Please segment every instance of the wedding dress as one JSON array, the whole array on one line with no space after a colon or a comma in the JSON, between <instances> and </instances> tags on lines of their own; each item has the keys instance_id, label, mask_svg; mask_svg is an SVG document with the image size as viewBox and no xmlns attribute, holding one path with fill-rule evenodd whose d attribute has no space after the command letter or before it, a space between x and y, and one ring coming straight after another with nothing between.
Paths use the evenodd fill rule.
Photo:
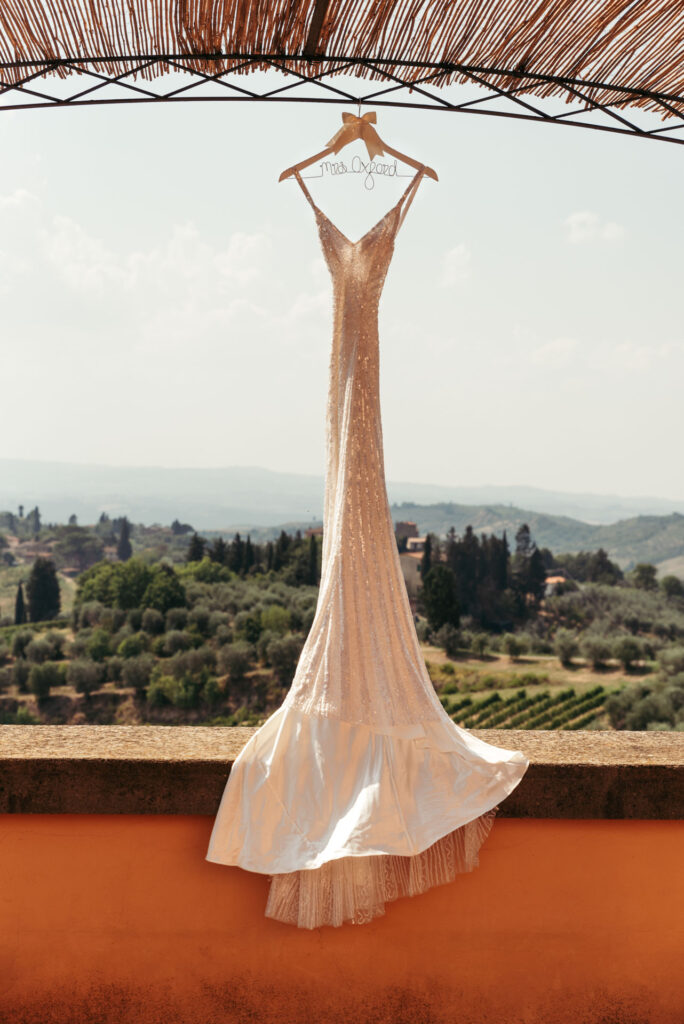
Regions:
<instances>
[{"instance_id":1,"label":"wedding dress","mask_svg":"<svg viewBox=\"0 0 684 1024\"><path fill-rule=\"evenodd\" d=\"M321 583L316 613L290 689L282 705L250 739L234 762L214 823L206 859L272 876L265 915L303 928L365 922L384 912L385 902L448 882L478 865L478 850L490 832L499 802L516 787L530 763L522 753L490 745L455 724L443 709L428 675L415 630L400 563L386 491L379 396L378 305L398 230L426 169L421 167L396 205L357 242L349 241L314 203L297 170L294 174L314 211L324 255L333 280L334 320L327 414L327 455Z\"/></svg>"}]
</instances>

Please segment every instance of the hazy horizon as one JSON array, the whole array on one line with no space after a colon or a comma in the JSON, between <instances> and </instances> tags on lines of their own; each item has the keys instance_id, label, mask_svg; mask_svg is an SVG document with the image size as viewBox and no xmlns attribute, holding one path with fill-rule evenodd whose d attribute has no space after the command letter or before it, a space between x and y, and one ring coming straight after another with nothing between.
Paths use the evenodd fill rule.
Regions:
<instances>
[{"instance_id":1,"label":"hazy horizon","mask_svg":"<svg viewBox=\"0 0 684 1024\"><path fill-rule=\"evenodd\" d=\"M301 472L285 467L273 467L248 463L234 463L203 465L165 465L161 463L107 462L95 460L29 458L0 456L0 462L44 463L51 465L66 465L131 470L142 470L215 471L248 470L291 476L300 476L318 480L325 476L320 472ZM684 496L651 493L567 490L540 486L524 482L503 482L485 481L473 484L466 484L447 481L388 480L386 484L397 486L402 485L460 489L465 490L526 490L571 497L619 498L629 500L649 499L684 505ZM0 481L0 497L3 486Z\"/></svg>"}]
</instances>

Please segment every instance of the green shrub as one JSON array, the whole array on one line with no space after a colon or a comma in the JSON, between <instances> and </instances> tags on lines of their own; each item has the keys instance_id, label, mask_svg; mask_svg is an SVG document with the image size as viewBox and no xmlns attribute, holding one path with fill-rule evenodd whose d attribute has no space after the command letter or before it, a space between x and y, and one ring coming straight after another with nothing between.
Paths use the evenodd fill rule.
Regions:
<instances>
[{"instance_id":1,"label":"green shrub","mask_svg":"<svg viewBox=\"0 0 684 1024\"><path fill-rule=\"evenodd\" d=\"M97 628L92 633L87 643L87 653L90 659L99 662L104 662L107 657L111 654L111 636L102 628Z\"/></svg>"},{"instance_id":2,"label":"green shrub","mask_svg":"<svg viewBox=\"0 0 684 1024\"><path fill-rule=\"evenodd\" d=\"M187 624L188 618L188 610L184 607L172 607L165 613L165 628L167 631L178 630L183 630Z\"/></svg>"},{"instance_id":3,"label":"green shrub","mask_svg":"<svg viewBox=\"0 0 684 1024\"><path fill-rule=\"evenodd\" d=\"M161 563L152 567L152 577L145 590L141 603L142 607L153 607L165 614L171 607L183 607L186 603L186 594L185 589L178 575L173 568L165 563Z\"/></svg>"},{"instance_id":4,"label":"green shrub","mask_svg":"<svg viewBox=\"0 0 684 1024\"><path fill-rule=\"evenodd\" d=\"M107 681L109 681L117 683L121 681L123 668L131 659L128 662L117 655L107 658L106 663L105 674Z\"/></svg>"},{"instance_id":5,"label":"green shrub","mask_svg":"<svg viewBox=\"0 0 684 1024\"><path fill-rule=\"evenodd\" d=\"M237 614L234 621L234 631L237 638L251 644L255 644L258 640L262 629L261 620L261 611L258 609L249 611L242 611Z\"/></svg>"},{"instance_id":6,"label":"green shrub","mask_svg":"<svg viewBox=\"0 0 684 1024\"><path fill-rule=\"evenodd\" d=\"M168 660L168 671L177 678L188 676L197 677L206 675L206 671L215 672L217 663L217 656L215 651L209 646L205 644L197 648L178 652Z\"/></svg>"},{"instance_id":7,"label":"green shrub","mask_svg":"<svg viewBox=\"0 0 684 1024\"><path fill-rule=\"evenodd\" d=\"M20 629L13 634L12 641L12 655L16 658L25 658L26 649L36 635L32 629Z\"/></svg>"},{"instance_id":8,"label":"green shrub","mask_svg":"<svg viewBox=\"0 0 684 1024\"><path fill-rule=\"evenodd\" d=\"M14 683L18 688L20 692L26 692L30 668L29 664L24 658L17 658L14 663L13 668L13 679Z\"/></svg>"},{"instance_id":9,"label":"green shrub","mask_svg":"<svg viewBox=\"0 0 684 1024\"><path fill-rule=\"evenodd\" d=\"M276 604L272 604L261 612L261 627L262 631L268 630L272 633L283 637L290 629L291 617L290 612L285 608Z\"/></svg>"},{"instance_id":10,"label":"green shrub","mask_svg":"<svg viewBox=\"0 0 684 1024\"><path fill-rule=\"evenodd\" d=\"M73 628L82 628L93 627L99 623L105 607L99 600L90 600L82 603L74 607L74 616L77 618Z\"/></svg>"},{"instance_id":11,"label":"green shrub","mask_svg":"<svg viewBox=\"0 0 684 1024\"><path fill-rule=\"evenodd\" d=\"M471 641L470 648L473 655L478 658L482 658L486 652L488 644L488 638L486 633L478 632L473 634Z\"/></svg>"},{"instance_id":12,"label":"green shrub","mask_svg":"<svg viewBox=\"0 0 684 1024\"><path fill-rule=\"evenodd\" d=\"M85 628L78 631L68 646L68 655L70 659L88 657L88 650L93 630L90 628Z\"/></svg>"},{"instance_id":13,"label":"green shrub","mask_svg":"<svg viewBox=\"0 0 684 1024\"><path fill-rule=\"evenodd\" d=\"M153 635L159 635L163 633L165 629L165 619L161 612L154 608L146 608L142 614L141 619L141 628L145 633Z\"/></svg>"},{"instance_id":14,"label":"green shrub","mask_svg":"<svg viewBox=\"0 0 684 1024\"><path fill-rule=\"evenodd\" d=\"M166 656L171 656L177 652L187 650L193 646L193 640L191 635L188 631L172 630L163 635L163 651Z\"/></svg>"},{"instance_id":15,"label":"green shrub","mask_svg":"<svg viewBox=\"0 0 684 1024\"><path fill-rule=\"evenodd\" d=\"M159 658L163 658L167 656L165 640L165 634L161 634L153 639L151 645L151 650L154 655Z\"/></svg>"},{"instance_id":16,"label":"green shrub","mask_svg":"<svg viewBox=\"0 0 684 1024\"><path fill-rule=\"evenodd\" d=\"M217 627L215 636L217 644L219 647L233 642L234 638L233 632L229 625L222 624Z\"/></svg>"},{"instance_id":17,"label":"green shrub","mask_svg":"<svg viewBox=\"0 0 684 1024\"><path fill-rule=\"evenodd\" d=\"M684 674L684 646L672 646L663 649L660 653L658 659L658 665L661 672L664 677L673 677Z\"/></svg>"},{"instance_id":18,"label":"green shrub","mask_svg":"<svg viewBox=\"0 0 684 1024\"><path fill-rule=\"evenodd\" d=\"M543 673L525 672L518 676L514 677L517 685L527 686L536 685L540 685L548 682L548 673ZM513 682L513 677L510 681Z\"/></svg>"},{"instance_id":19,"label":"green shrub","mask_svg":"<svg viewBox=\"0 0 684 1024\"><path fill-rule=\"evenodd\" d=\"M255 654L254 646L242 641L221 647L219 654L219 670L222 675L227 674L232 684L243 681L253 662Z\"/></svg>"},{"instance_id":20,"label":"green shrub","mask_svg":"<svg viewBox=\"0 0 684 1024\"><path fill-rule=\"evenodd\" d=\"M188 627L195 630L200 636L205 637L210 635L210 609L204 605L195 605L188 614Z\"/></svg>"},{"instance_id":21,"label":"green shrub","mask_svg":"<svg viewBox=\"0 0 684 1024\"><path fill-rule=\"evenodd\" d=\"M37 697L39 701L44 699L49 695L51 687L63 685L64 681L64 666L54 662L45 662L32 665L29 675L28 682L29 690Z\"/></svg>"},{"instance_id":22,"label":"green shrub","mask_svg":"<svg viewBox=\"0 0 684 1024\"><path fill-rule=\"evenodd\" d=\"M20 725L33 725L40 724L40 720L34 716L26 705L21 705L17 710L15 716L15 724Z\"/></svg>"},{"instance_id":23,"label":"green shrub","mask_svg":"<svg viewBox=\"0 0 684 1024\"><path fill-rule=\"evenodd\" d=\"M429 624L426 619L421 618L415 625L415 627L418 639L421 644L428 643L432 635L432 631Z\"/></svg>"},{"instance_id":24,"label":"green shrub","mask_svg":"<svg viewBox=\"0 0 684 1024\"><path fill-rule=\"evenodd\" d=\"M156 663L154 657L148 653L143 654L127 659L122 664L120 679L124 686L133 688L137 693L141 693L149 684Z\"/></svg>"},{"instance_id":25,"label":"green shrub","mask_svg":"<svg viewBox=\"0 0 684 1024\"><path fill-rule=\"evenodd\" d=\"M127 613L124 609L114 608L104 608L98 625L110 634L117 632L127 621Z\"/></svg>"},{"instance_id":26,"label":"green shrub","mask_svg":"<svg viewBox=\"0 0 684 1024\"><path fill-rule=\"evenodd\" d=\"M576 635L573 631L562 628L557 630L554 639L554 652L563 666L567 667L571 665L573 658L577 656L579 652L579 643Z\"/></svg>"},{"instance_id":27,"label":"green shrub","mask_svg":"<svg viewBox=\"0 0 684 1024\"><path fill-rule=\"evenodd\" d=\"M210 707L214 707L221 701L222 695L222 690L217 680L214 676L210 676L203 685L201 692L201 699L203 703Z\"/></svg>"},{"instance_id":28,"label":"green shrub","mask_svg":"<svg viewBox=\"0 0 684 1024\"><path fill-rule=\"evenodd\" d=\"M126 621L134 632L140 631L142 627L142 623L143 609L139 607L133 607L128 612Z\"/></svg>"},{"instance_id":29,"label":"green shrub","mask_svg":"<svg viewBox=\"0 0 684 1024\"><path fill-rule=\"evenodd\" d=\"M154 670L147 689L147 701L150 706L159 707L170 704L178 708L188 710L198 706L200 690L207 684L204 680L201 685L197 680L186 677L178 679L174 677Z\"/></svg>"},{"instance_id":30,"label":"green shrub","mask_svg":"<svg viewBox=\"0 0 684 1024\"><path fill-rule=\"evenodd\" d=\"M642 657L642 645L635 637L621 637L614 642L612 652L614 657L621 663L625 670L629 670L633 665L637 661Z\"/></svg>"},{"instance_id":31,"label":"green shrub","mask_svg":"<svg viewBox=\"0 0 684 1024\"><path fill-rule=\"evenodd\" d=\"M172 676L155 673L146 688L146 695L147 703L152 707L160 707L172 704L175 696L179 688L179 682Z\"/></svg>"},{"instance_id":32,"label":"green shrub","mask_svg":"<svg viewBox=\"0 0 684 1024\"><path fill-rule=\"evenodd\" d=\"M267 654L269 662L272 667L279 682L284 686L290 686L299 660L304 641L302 636L297 634L290 634L282 638L274 640L268 645Z\"/></svg>"},{"instance_id":33,"label":"green shrub","mask_svg":"<svg viewBox=\"0 0 684 1024\"><path fill-rule=\"evenodd\" d=\"M270 630L265 630L260 635L256 645L256 650L259 660L267 666L271 664L268 659L268 645L274 640L279 638L278 634Z\"/></svg>"},{"instance_id":34,"label":"green shrub","mask_svg":"<svg viewBox=\"0 0 684 1024\"><path fill-rule=\"evenodd\" d=\"M53 630L49 630L44 636L45 641L50 645L52 653L51 654L51 660L60 660L63 656L63 650L66 639L65 635L63 633Z\"/></svg>"},{"instance_id":35,"label":"green shrub","mask_svg":"<svg viewBox=\"0 0 684 1024\"><path fill-rule=\"evenodd\" d=\"M219 630L223 628L229 629L230 623L230 617L226 612L215 610L210 613L209 620L209 633L213 636L217 636Z\"/></svg>"},{"instance_id":36,"label":"green shrub","mask_svg":"<svg viewBox=\"0 0 684 1024\"><path fill-rule=\"evenodd\" d=\"M36 634L31 630L17 630L12 639L12 655L15 657L26 657L26 650Z\"/></svg>"},{"instance_id":37,"label":"green shrub","mask_svg":"<svg viewBox=\"0 0 684 1024\"><path fill-rule=\"evenodd\" d=\"M4 712L0 711L0 725L34 725L41 724L40 719L34 716L25 704L20 704L15 712Z\"/></svg>"},{"instance_id":38,"label":"green shrub","mask_svg":"<svg viewBox=\"0 0 684 1024\"><path fill-rule=\"evenodd\" d=\"M51 658L52 652L52 646L44 637L35 637L27 646L25 650L25 656L27 660L33 664L42 664Z\"/></svg>"},{"instance_id":39,"label":"green shrub","mask_svg":"<svg viewBox=\"0 0 684 1024\"><path fill-rule=\"evenodd\" d=\"M502 648L511 660L516 660L524 651L524 645L520 639L514 633L506 633L502 639Z\"/></svg>"},{"instance_id":40,"label":"green shrub","mask_svg":"<svg viewBox=\"0 0 684 1024\"><path fill-rule=\"evenodd\" d=\"M684 584L681 579L674 575L667 575L659 580L659 585L664 594L669 598L684 597Z\"/></svg>"},{"instance_id":41,"label":"green shrub","mask_svg":"<svg viewBox=\"0 0 684 1024\"><path fill-rule=\"evenodd\" d=\"M104 666L89 659L78 659L70 662L67 669L67 680L77 691L87 696L92 692L99 688L102 678Z\"/></svg>"},{"instance_id":42,"label":"green shrub","mask_svg":"<svg viewBox=\"0 0 684 1024\"><path fill-rule=\"evenodd\" d=\"M461 635L458 629L450 623L446 623L440 628L435 635L435 640L438 645L442 647L447 657L452 658L457 656L462 642Z\"/></svg>"},{"instance_id":43,"label":"green shrub","mask_svg":"<svg viewBox=\"0 0 684 1024\"><path fill-rule=\"evenodd\" d=\"M149 641L145 633L141 632L136 632L127 636L119 643L116 653L123 658L130 658L139 656L147 649Z\"/></svg>"},{"instance_id":44,"label":"green shrub","mask_svg":"<svg viewBox=\"0 0 684 1024\"><path fill-rule=\"evenodd\" d=\"M594 669L603 669L613 653L610 642L604 636L587 634L582 639L580 646L582 656L591 664Z\"/></svg>"}]
</instances>

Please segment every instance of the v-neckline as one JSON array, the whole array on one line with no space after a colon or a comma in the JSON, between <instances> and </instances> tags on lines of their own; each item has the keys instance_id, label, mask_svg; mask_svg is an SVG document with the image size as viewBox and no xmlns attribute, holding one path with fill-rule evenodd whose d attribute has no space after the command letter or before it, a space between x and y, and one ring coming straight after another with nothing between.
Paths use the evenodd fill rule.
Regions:
<instances>
[{"instance_id":1,"label":"v-neckline","mask_svg":"<svg viewBox=\"0 0 684 1024\"><path fill-rule=\"evenodd\" d=\"M329 225L338 233L338 235L352 247L356 247L368 237L381 225L386 221L390 214L396 211L401 201L400 199L397 204L384 214L385 215L362 236L358 240L354 241L350 240L324 212L314 205L316 211L325 221Z\"/></svg>"},{"instance_id":2,"label":"v-neckline","mask_svg":"<svg viewBox=\"0 0 684 1024\"><path fill-rule=\"evenodd\" d=\"M424 171L422 166L413 177L409 185L402 195L392 208L385 213L367 232L356 241L350 240L330 219L317 205L304 185L298 172L295 172L314 211L318 214L337 232L339 236L353 248L355 248L359 245L387 220L388 217L398 209L410 191Z\"/></svg>"}]
</instances>

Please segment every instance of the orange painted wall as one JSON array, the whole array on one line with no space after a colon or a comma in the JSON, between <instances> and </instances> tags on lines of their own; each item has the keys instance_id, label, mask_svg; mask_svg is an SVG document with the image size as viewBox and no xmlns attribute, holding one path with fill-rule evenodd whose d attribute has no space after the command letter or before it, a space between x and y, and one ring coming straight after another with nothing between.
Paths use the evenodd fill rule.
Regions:
<instances>
[{"instance_id":1,"label":"orange painted wall","mask_svg":"<svg viewBox=\"0 0 684 1024\"><path fill-rule=\"evenodd\" d=\"M480 853L480 867L449 885L388 905L386 916L370 924L306 932L264 918L268 879L204 861L213 819L202 817L62 815L0 815L0 1022L15 1024L108 1023L167 1024L354 1022L405 1024L680 1024L684 1019L684 903L683 898L684 822L498 820Z\"/></svg>"}]
</instances>

